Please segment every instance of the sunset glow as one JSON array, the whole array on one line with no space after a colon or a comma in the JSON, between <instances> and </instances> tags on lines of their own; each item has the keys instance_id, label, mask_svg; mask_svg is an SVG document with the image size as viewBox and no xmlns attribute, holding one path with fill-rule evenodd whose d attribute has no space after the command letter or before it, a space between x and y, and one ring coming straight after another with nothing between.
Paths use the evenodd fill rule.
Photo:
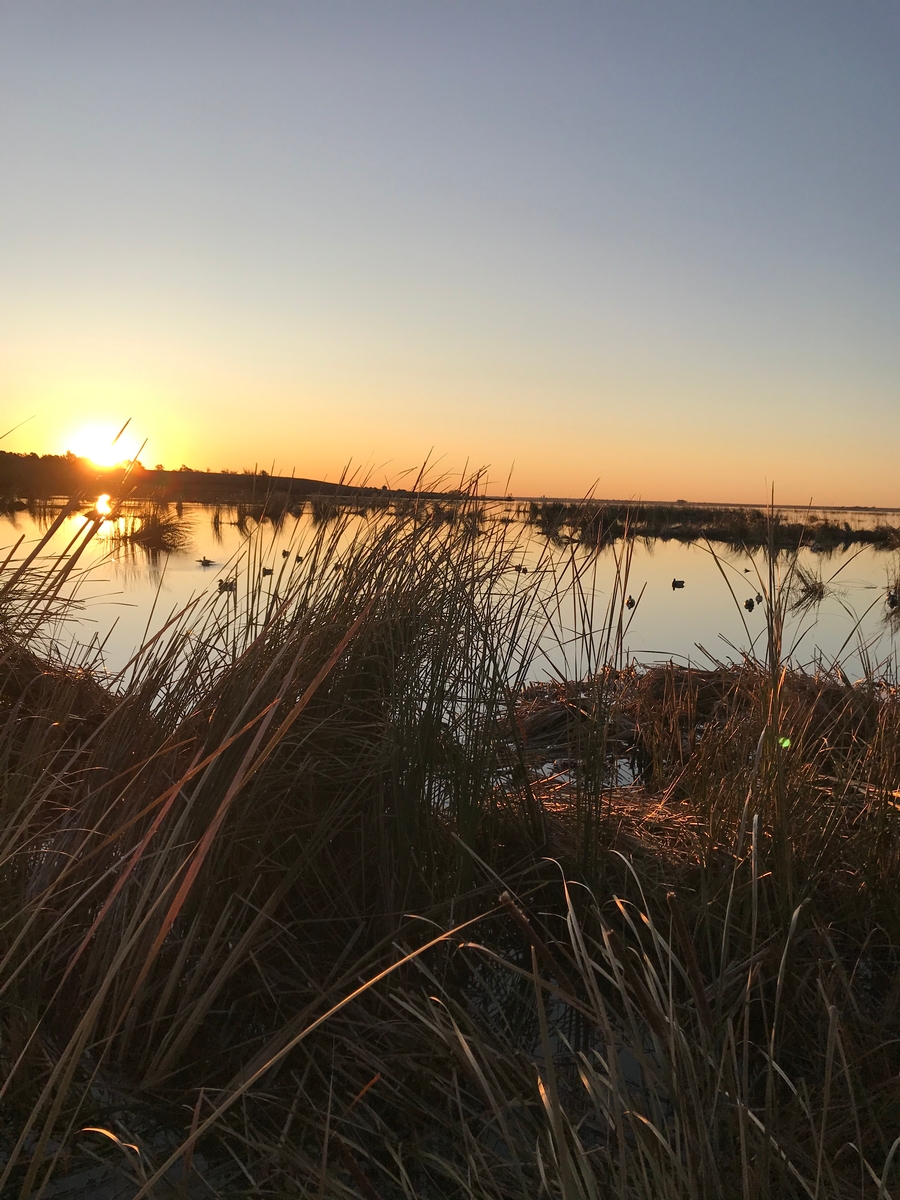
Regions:
<instances>
[{"instance_id":1,"label":"sunset glow","mask_svg":"<svg viewBox=\"0 0 900 1200\"><path fill-rule=\"evenodd\" d=\"M0 432L3 452L85 455L102 468L139 454L145 466L277 473L333 481L348 467L393 484L428 460L449 477L486 465L489 490L503 494L763 503L773 484L782 503L898 505L896 456L900 432L900 276L897 240L900 7L888 3L807 5L535 4L323 5L97 4L43 0L0 6L0 118L5 156L0 215L5 237L0 276Z\"/></svg>"},{"instance_id":2,"label":"sunset glow","mask_svg":"<svg viewBox=\"0 0 900 1200\"><path fill-rule=\"evenodd\" d=\"M115 440L123 425L111 423L85 425L77 430L68 440L67 449L79 457L86 458L98 466L107 467L131 460L139 450L139 442L126 430Z\"/></svg>"}]
</instances>

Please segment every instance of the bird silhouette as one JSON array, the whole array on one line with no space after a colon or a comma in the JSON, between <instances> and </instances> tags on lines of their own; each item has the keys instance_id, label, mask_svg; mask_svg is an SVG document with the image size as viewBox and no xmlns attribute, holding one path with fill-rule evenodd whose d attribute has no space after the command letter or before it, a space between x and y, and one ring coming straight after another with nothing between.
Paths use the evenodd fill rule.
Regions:
<instances>
[{"instance_id":1,"label":"bird silhouette","mask_svg":"<svg viewBox=\"0 0 900 1200\"><path fill-rule=\"evenodd\" d=\"M744 603L744 607L748 612L752 612L755 606L755 601L751 598L747 598Z\"/></svg>"},{"instance_id":2,"label":"bird silhouette","mask_svg":"<svg viewBox=\"0 0 900 1200\"><path fill-rule=\"evenodd\" d=\"M672 583L672 590L683 589L685 585L685 581L673 578Z\"/></svg>"},{"instance_id":3,"label":"bird silhouette","mask_svg":"<svg viewBox=\"0 0 900 1200\"><path fill-rule=\"evenodd\" d=\"M887 597L887 604L892 609L896 609L900 604L900 590L893 592L888 590Z\"/></svg>"},{"instance_id":4,"label":"bird silhouette","mask_svg":"<svg viewBox=\"0 0 900 1200\"><path fill-rule=\"evenodd\" d=\"M629 610L635 608L636 602L633 597L630 593L626 601L626 606Z\"/></svg>"},{"instance_id":5,"label":"bird silhouette","mask_svg":"<svg viewBox=\"0 0 900 1200\"><path fill-rule=\"evenodd\" d=\"M283 548L282 553L282 558L286 560L289 556L289 550Z\"/></svg>"},{"instance_id":6,"label":"bird silhouette","mask_svg":"<svg viewBox=\"0 0 900 1200\"><path fill-rule=\"evenodd\" d=\"M762 594L758 593L757 592L755 599L757 604L762 604L763 602L763 598Z\"/></svg>"},{"instance_id":7,"label":"bird silhouette","mask_svg":"<svg viewBox=\"0 0 900 1200\"><path fill-rule=\"evenodd\" d=\"M197 560L196 561L203 567L207 567L215 565L214 561L209 559L205 556Z\"/></svg>"},{"instance_id":8,"label":"bird silhouette","mask_svg":"<svg viewBox=\"0 0 900 1200\"><path fill-rule=\"evenodd\" d=\"M297 554L295 560L296 563L299 564L303 562L303 557L305 557L301 554Z\"/></svg>"},{"instance_id":9,"label":"bird silhouette","mask_svg":"<svg viewBox=\"0 0 900 1200\"><path fill-rule=\"evenodd\" d=\"M261 573L263 577L270 576L273 574L273 568L267 567L263 567Z\"/></svg>"}]
</instances>

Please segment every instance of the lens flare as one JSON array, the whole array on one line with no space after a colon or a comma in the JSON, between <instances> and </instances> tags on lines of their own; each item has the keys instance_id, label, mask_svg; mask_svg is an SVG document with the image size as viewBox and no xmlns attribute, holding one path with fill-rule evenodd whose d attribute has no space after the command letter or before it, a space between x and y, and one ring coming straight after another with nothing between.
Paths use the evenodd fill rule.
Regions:
<instances>
[{"instance_id":1,"label":"lens flare","mask_svg":"<svg viewBox=\"0 0 900 1200\"><path fill-rule=\"evenodd\" d=\"M108 516L112 512L112 507L110 495L104 493L99 496L94 507L97 514L104 517Z\"/></svg>"}]
</instances>

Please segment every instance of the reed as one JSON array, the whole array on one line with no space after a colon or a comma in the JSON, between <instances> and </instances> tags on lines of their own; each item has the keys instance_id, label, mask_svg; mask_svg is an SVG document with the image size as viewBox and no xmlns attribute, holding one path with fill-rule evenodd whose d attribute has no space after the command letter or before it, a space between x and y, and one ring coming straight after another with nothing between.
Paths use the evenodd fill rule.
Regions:
<instances>
[{"instance_id":1,"label":"reed","mask_svg":"<svg viewBox=\"0 0 900 1200\"><path fill-rule=\"evenodd\" d=\"M779 636L794 580L778 573L777 526L770 513L767 654L700 672L671 665L645 670L623 659L631 527L626 523L604 609L594 611L596 558L562 571L550 555L524 576L515 528L487 522L474 484L449 521L429 503L367 516L342 510L314 523L283 559L266 525L245 543L231 589L183 612L114 679L50 659L42 635L52 604L65 605L84 541L62 559L6 563L0 576L0 1147L0 1193L25 1199L97 1162L131 1180L134 1199L178 1185L183 1195L524 1198L879 1197L896 1195L900 906L897 901L900 699L891 682L785 670ZM557 613L567 608L582 631L577 677L551 685L528 683Z\"/></svg>"}]
</instances>

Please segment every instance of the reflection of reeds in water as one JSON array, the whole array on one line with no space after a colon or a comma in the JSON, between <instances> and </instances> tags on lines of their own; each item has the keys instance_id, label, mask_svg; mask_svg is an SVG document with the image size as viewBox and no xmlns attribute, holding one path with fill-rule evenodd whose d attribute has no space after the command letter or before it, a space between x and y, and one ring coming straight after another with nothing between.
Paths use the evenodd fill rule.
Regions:
<instances>
[{"instance_id":1,"label":"reflection of reeds in water","mask_svg":"<svg viewBox=\"0 0 900 1200\"><path fill-rule=\"evenodd\" d=\"M313 525L322 525L334 520L341 514L342 508L339 502L333 498L321 496L313 496L310 502L310 509Z\"/></svg>"},{"instance_id":2,"label":"reflection of reeds in water","mask_svg":"<svg viewBox=\"0 0 900 1200\"><path fill-rule=\"evenodd\" d=\"M122 515L109 532L104 531L103 537L113 548L120 549L128 547L139 549L152 557L164 553L175 553L187 550L190 545L190 522L169 510L168 505L156 503Z\"/></svg>"},{"instance_id":3,"label":"reflection of reeds in water","mask_svg":"<svg viewBox=\"0 0 900 1200\"><path fill-rule=\"evenodd\" d=\"M65 501L54 500L41 498L27 500L27 512L39 530L43 533L51 526L61 512L65 510L72 511Z\"/></svg>"},{"instance_id":4,"label":"reflection of reeds in water","mask_svg":"<svg viewBox=\"0 0 900 1200\"><path fill-rule=\"evenodd\" d=\"M222 544L223 538L221 527L221 506L216 504L211 516L211 530L214 541L218 544Z\"/></svg>"},{"instance_id":5,"label":"reflection of reeds in water","mask_svg":"<svg viewBox=\"0 0 900 1200\"><path fill-rule=\"evenodd\" d=\"M793 583L790 610L796 613L806 613L818 605L825 599L829 589L820 572L809 569L801 564L797 564L793 573Z\"/></svg>"}]
</instances>

